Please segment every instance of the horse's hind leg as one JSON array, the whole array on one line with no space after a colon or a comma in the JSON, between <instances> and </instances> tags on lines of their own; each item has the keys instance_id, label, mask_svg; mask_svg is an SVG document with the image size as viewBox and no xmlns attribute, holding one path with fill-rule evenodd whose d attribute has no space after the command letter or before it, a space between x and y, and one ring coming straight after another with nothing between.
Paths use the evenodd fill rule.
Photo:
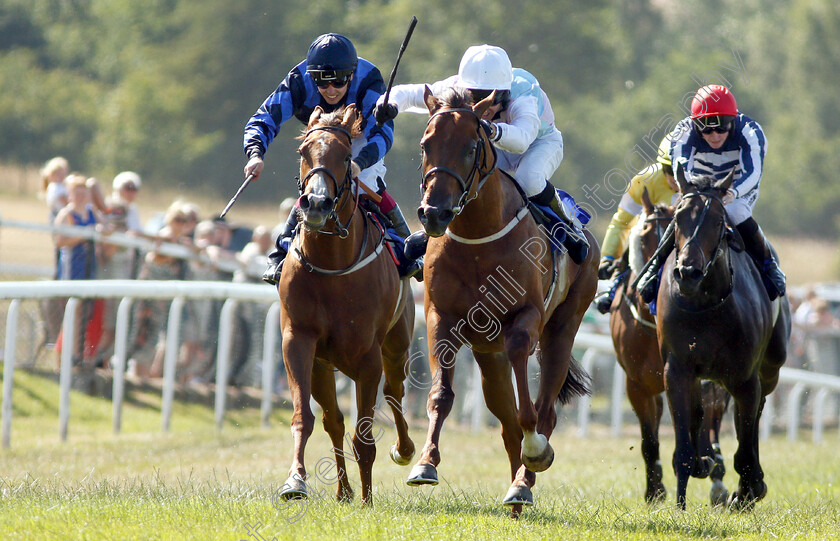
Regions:
<instances>
[{"instance_id":1,"label":"horse's hind leg","mask_svg":"<svg viewBox=\"0 0 840 541\"><path fill-rule=\"evenodd\" d=\"M382 366L381 349L377 345L359 360L359 369L356 379L356 396L358 415L355 432L352 440L360 471L361 480L362 500L365 505L372 505L372 469L376 454L376 442L381 436L381 429L375 429L374 415L379 383L382 375Z\"/></svg>"},{"instance_id":2,"label":"horse's hind leg","mask_svg":"<svg viewBox=\"0 0 840 541\"><path fill-rule=\"evenodd\" d=\"M643 385L633 380L628 376L626 380L626 387L628 398L639 421L642 441L641 450L646 470L646 484L645 501L649 503L661 502L665 499L667 491L662 481L663 471L660 456L658 433L663 407L663 400L660 394L652 395L645 389Z\"/></svg>"},{"instance_id":3,"label":"horse's hind leg","mask_svg":"<svg viewBox=\"0 0 840 541\"><path fill-rule=\"evenodd\" d=\"M312 383L312 367L314 360L315 341L302 338L293 338L284 332L283 353L293 405L293 413L291 421L291 428L294 440L293 459L288 478L281 489L279 495L287 499L308 498L308 488L306 482L306 470L304 464L305 445L312 433L314 425L314 416L310 407L310 402Z\"/></svg>"},{"instance_id":4,"label":"horse's hind leg","mask_svg":"<svg viewBox=\"0 0 840 541\"><path fill-rule=\"evenodd\" d=\"M711 453L714 460L714 465L710 474L712 485L710 492L710 503L714 507L726 504L729 494L723 481L725 473L725 465L719 442L722 418L728 406L730 395L721 387L712 381L705 381L701 385L704 413L703 430L708 433L711 445Z\"/></svg>"},{"instance_id":5,"label":"horse's hind leg","mask_svg":"<svg viewBox=\"0 0 840 541\"><path fill-rule=\"evenodd\" d=\"M392 409L397 435L397 442L391 447L390 454L391 459L398 465L408 465L415 454L415 446L408 433L408 428L402 404L405 391L404 383L408 361L408 351L412 331L398 324L388 335L383 345L383 365L385 376L383 391L386 401Z\"/></svg>"},{"instance_id":6,"label":"horse's hind leg","mask_svg":"<svg viewBox=\"0 0 840 541\"><path fill-rule=\"evenodd\" d=\"M763 478L763 472L759 462L758 447L758 422L764 402L758 377L755 376L729 390L735 400L735 423L738 440L738 448L734 456L734 469L740 474L739 486L730 496L728 504L730 509L737 510L749 509L766 495L767 488Z\"/></svg>"},{"instance_id":7,"label":"horse's hind leg","mask_svg":"<svg viewBox=\"0 0 840 541\"><path fill-rule=\"evenodd\" d=\"M337 500L341 502L351 501L353 497L353 491L349 483L346 468L345 458L347 457L356 462L356 454L346 454L343 448L343 440L345 432L344 417L337 404L335 378L333 371L319 362L315 362L313 368L312 396L319 404L323 411L323 425L330 438L335 456L337 475L335 479L338 483L336 495ZM330 479L321 477L321 481L331 484ZM316 465L317 473L323 473Z\"/></svg>"},{"instance_id":8,"label":"horse's hind leg","mask_svg":"<svg viewBox=\"0 0 840 541\"><path fill-rule=\"evenodd\" d=\"M473 353L481 370L483 391L487 407L501 423L501 434L510 463L512 484L502 503L511 507L511 517L518 517L524 505L533 505L533 498L530 488L535 485L536 474L523 466L520 458L522 435L522 431L517 418L516 401L510 376L510 366L504 354Z\"/></svg>"}]
</instances>

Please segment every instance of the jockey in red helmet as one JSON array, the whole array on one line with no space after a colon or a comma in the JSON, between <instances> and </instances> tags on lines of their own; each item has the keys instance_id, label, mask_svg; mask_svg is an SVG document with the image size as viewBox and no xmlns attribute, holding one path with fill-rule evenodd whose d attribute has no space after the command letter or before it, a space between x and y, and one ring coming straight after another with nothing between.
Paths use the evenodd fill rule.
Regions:
<instances>
[{"instance_id":1,"label":"jockey in red helmet","mask_svg":"<svg viewBox=\"0 0 840 541\"><path fill-rule=\"evenodd\" d=\"M728 87L720 85L707 85L698 89L692 101L690 116L678 123L671 135L671 157L674 168L681 164L688 178L694 175L708 175L721 180L735 167L735 180L730 191L723 199L729 220L735 225L744 241L746 250L755 262L762 277L771 300L786 293L785 276L774 257L762 231L751 214L759 194L759 187L767 145L767 141L761 126L755 121L738 111L735 99ZM639 289L644 301L649 302L655 298L658 285L658 271L673 246L673 225L664 236L654 261L640 281Z\"/></svg>"}]
</instances>

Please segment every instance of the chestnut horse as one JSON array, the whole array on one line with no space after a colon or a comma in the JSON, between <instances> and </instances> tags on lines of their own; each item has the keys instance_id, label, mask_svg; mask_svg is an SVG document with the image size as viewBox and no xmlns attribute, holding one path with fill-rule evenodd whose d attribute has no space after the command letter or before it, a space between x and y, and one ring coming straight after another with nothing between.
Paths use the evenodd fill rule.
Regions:
<instances>
[{"instance_id":1,"label":"chestnut horse","mask_svg":"<svg viewBox=\"0 0 840 541\"><path fill-rule=\"evenodd\" d=\"M702 417L699 379L710 379L722 385L733 397L738 448L734 456L734 469L740 476L739 484L729 497L730 510L749 509L767 493L759 460L758 424L766 397L776 386L780 369L785 361L791 327L788 299L784 296L771 302L758 271L747 253L729 247L730 231L722 198L733 183L734 171L720 181L701 175L687 182L682 168L678 167L676 178L682 194L675 211L675 248L663 266L661 284L657 299L657 329L661 355L665 362L665 386L674 424L676 443L673 465L677 478L677 504L684 509L688 476L703 477L710 463L699 447Z\"/></svg>"},{"instance_id":2,"label":"chestnut horse","mask_svg":"<svg viewBox=\"0 0 840 541\"><path fill-rule=\"evenodd\" d=\"M421 142L423 195L418 214L429 239L424 263L425 303L430 369L435 378L426 404L430 422L426 444L408 480L409 485L438 484L436 468L440 462L439 439L443 424L452 407L454 395L452 388L455 354L464 343L471 348L480 369L486 406L501 421L504 444L510 461L512 484L503 502L516 517L524 505L533 505L531 490L538 472L549 468L554 455L548 440L556 424L555 403L586 392L588 379L570 357L574 338L585 312L596 291L599 254L596 241L587 230L586 235L592 248L582 266L575 265L565 253L555 257L543 232L528 212L527 202L510 177L495 168L496 155L485 128L478 121L493 100L493 95L475 105L467 92L453 89L436 99L427 86L424 100L431 114ZM530 397L526 367L528 359L538 346L540 369L539 390L535 406ZM518 409L511 379L511 366L515 375Z\"/></svg>"},{"instance_id":3,"label":"chestnut horse","mask_svg":"<svg viewBox=\"0 0 840 541\"><path fill-rule=\"evenodd\" d=\"M660 355L656 332L656 323L647 306L630 286L643 265L653 254L665 229L673 217L673 208L661 204L653 205L645 188L642 195L643 213L629 235L629 268L616 293L611 307L610 328L617 359L626 373L626 389L629 400L639 421L642 440L641 449L646 471L646 484L645 499L649 504L664 500L666 496L659 450L659 428L663 410L664 364ZM729 394L712 382L704 382L702 401L707 429L703 432L704 450L715 457L715 465L710 474L713 484L709 495L713 506L725 504L728 494L722 480L725 470L719 446L719 429L722 416L728 404Z\"/></svg>"},{"instance_id":4,"label":"chestnut horse","mask_svg":"<svg viewBox=\"0 0 840 541\"><path fill-rule=\"evenodd\" d=\"M332 441L338 475L337 499L348 500L354 496L346 475L345 457L359 462L363 502L372 504L371 473L376 451L372 428L377 391L384 370L384 395L393 412L398 436L390 457L399 464L408 464L415 452L400 405L414 317L413 301L408 280L400 280L394 261L383 248L383 233L358 206L358 187L350 180L351 140L360 130L360 119L353 104L328 114L316 106L300 144L300 210L302 226L289 251L278 286L281 304L282 347L294 409L291 426L295 442L290 476L279 493L287 499L308 497L304 459L305 445L313 430L314 416L310 408L310 395L322 406L324 428ZM343 451L344 419L337 406L334 367L356 382L357 421L350 454Z\"/></svg>"}]
</instances>

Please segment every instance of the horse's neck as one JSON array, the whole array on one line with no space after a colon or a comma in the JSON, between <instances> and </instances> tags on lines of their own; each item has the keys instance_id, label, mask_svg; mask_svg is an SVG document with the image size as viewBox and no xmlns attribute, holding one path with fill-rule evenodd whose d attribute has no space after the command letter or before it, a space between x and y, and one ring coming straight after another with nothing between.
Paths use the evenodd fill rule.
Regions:
<instances>
[{"instance_id":1,"label":"horse's neck","mask_svg":"<svg viewBox=\"0 0 840 541\"><path fill-rule=\"evenodd\" d=\"M459 215L451 222L449 227L453 233L470 238L491 235L502 229L513 217L523 203L515 187L505 179L500 171L496 170L490 175L474 200L465 205Z\"/></svg>"}]
</instances>

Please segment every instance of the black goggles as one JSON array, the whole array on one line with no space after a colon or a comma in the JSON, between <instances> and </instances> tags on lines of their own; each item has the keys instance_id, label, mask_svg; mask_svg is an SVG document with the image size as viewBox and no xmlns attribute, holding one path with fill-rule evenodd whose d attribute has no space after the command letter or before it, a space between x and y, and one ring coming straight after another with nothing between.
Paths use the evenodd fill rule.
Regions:
<instances>
[{"instance_id":1,"label":"black goggles","mask_svg":"<svg viewBox=\"0 0 840 541\"><path fill-rule=\"evenodd\" d=\"M695 125L699 133L704 134L709 134L713 132L720 134L728 133L731 129L734 121L733 117L725 116L713 116L709 117L701 118L695 120Z\"/></svg>"},{"instance_id":2,"label":"black goggles","mask_svg":"<svg viewBox=\"0 0 840 541\"><path fill-rule=\"evenodd\" d=\"M331 85L337 88L342 88L348 84L352 77L352 72L330 71L320 71L316 72L310 72L317 87L324 89L329 87Z\"/></svg>"}]
</instances>

